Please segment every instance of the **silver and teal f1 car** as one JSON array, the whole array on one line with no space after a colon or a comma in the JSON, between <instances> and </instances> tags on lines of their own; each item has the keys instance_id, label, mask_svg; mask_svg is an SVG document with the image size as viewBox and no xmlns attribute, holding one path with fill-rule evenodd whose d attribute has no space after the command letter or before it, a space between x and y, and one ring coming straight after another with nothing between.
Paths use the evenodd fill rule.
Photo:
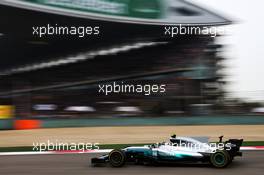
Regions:
<instances>
[{"instance_id":1,"label":"silver and teal f1 car","mask_svg":"<svg viewBox=\"0 0 264 175\"><path fill-rule=\"evenodd\" d=\"M204 143L196 139L187 137L177 137L174 135L170 138L170 142L166 142L149 145L138 147L128 147L121 150L112 150L109 154L99 157L92 159L92 164L94 165L110 163L114 167L121 167L128 163L147 164L151 164L176 163L210 163L214 167L218 168L222 168L226 167L233 161L234 157L243 155L240 151L240 146L242 145L243 139L231 139L227 141L223 142L221 135L219 143Z\"/></svg>"}]
</instances>

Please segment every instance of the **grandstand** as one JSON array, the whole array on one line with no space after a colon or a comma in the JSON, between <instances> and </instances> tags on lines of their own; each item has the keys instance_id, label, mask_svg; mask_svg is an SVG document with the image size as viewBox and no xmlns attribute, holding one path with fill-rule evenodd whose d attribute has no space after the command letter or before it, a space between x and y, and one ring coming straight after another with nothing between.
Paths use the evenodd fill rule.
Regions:
<instances>
[{"instance_id":1,"label":"grandstand","mask_svg":"<svg viewBox=\"0 0 264 175\"><path fill-rule=\"evenodd\" d=\"M87 117L108 115L112 116L117 115L124 109L134 109L130 112L142 115L187 115L192 114L199 108L206 108L206 113L210 112L209 108L213 107L222 96L222 76L217 74L219 68L218 63L222 58L217 56L222 46L215 44L215 38L205 34L182 35L172 38L164 37L164 26L172 24L189 23L193 26L214 26L231 23L229 20L207 10L183 1L176 1L172 4L174 12L169 5L166 14L148 18L128 16L131 22L123 21L124 17L111 16L95 19L92 12L63 9L69 13L65 14L60 7L50 7L42 4L37 8L33 8L35 2L21 0L20 5L6 1L0 2L1 13L11 13L12 21L21 21L22 16L31 16L25 25L21 25L21 30L15 31L14 23L9 24L7 18L1 15L3 25L0 29L3 34L0 39L0 48L6 48L0 50L0 54L2 58L0 68L0 104L15 106L16 116L24 118L31 117L59 117ZM35 24L45 24L51 22L55 25L56 22L66 21L76 25L80 24L85 25L90 22L102 25L104 35L100 37L84 39L69 37L48 37L41 39L32 38L32 31L28 31L28 26ZM98 92L98 85L115 82L129 84L164 84L167 92L147 95L139 93L113 93L107 96ZM56 10L46 12L46 8ZM77 109L85 109L70 111L66 109ZM79 13L86 14L80 17ZM154 3L164 2L158 0ZM188 13L194 11L198 13Z\"/></svg>"}]
</instances>

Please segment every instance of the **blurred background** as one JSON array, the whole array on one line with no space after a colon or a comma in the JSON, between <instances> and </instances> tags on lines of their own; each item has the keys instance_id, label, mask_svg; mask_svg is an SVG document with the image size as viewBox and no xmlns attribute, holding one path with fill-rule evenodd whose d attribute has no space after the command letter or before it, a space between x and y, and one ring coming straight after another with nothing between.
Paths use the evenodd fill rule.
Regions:
<instances>
[{"instance_id":1,"label":"blurred background","mask_svg":"<svg viewBox=\"0 0 264 175\"><path fill-rule=\"evenodd\" d=\"M204 34L180 36L174 39L166 39L161 35L156 34L152 36L147 27L141 26L141 31L135 35L135 30L122 26L119 37L105 37L108 39L97 39L90 41L74 39L60 40L39 39L17 36L13 33L5 33L5 27L0 26L4 29L0 37L0 50L1 54L0 75L0 120L2 129L13 129L12 120L20 120L35 119L39 120L68 119L84 119L126 117L174 117L207 116L231 116L236 115L240 116L263 115L264 88L262 78L263 73L261 56L263 55L261 48L263 44L263 35L260 31L263 26L259 24L261 20L260 9L262 2L257 2L252 5L258 10L250 11L246 10L249 6L249 1L235 1L198 0L189 2L198 4L213 11L217 10L227 15L233 23L226 26L228 33L224 36L219 35L215 38ZM123 93L106 95L98 93L98 85L116 82L128 84L166 84L166 93L159 93L148 96L132 93ZM185 9L182 14L191 18L193 14ZM2 12L6 12L9 7L1 5ZM258 26L258 33L248 29ZM38 17L44 14L36 14L36 19L43 19ZM66 20L60 16L55 16L60 20ZM12 7L8 12L17 10ZM20 12L24 15L29 12ZM78 24L83 22L78 19ZM14 14L11 19L15 20Z\"/></svg>"}]
</instances>

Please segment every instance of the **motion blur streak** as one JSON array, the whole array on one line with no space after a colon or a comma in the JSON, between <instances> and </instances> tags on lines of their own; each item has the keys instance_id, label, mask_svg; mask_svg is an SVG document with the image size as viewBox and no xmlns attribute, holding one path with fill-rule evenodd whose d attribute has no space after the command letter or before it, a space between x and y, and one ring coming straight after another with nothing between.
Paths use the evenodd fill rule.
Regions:
<instances>
[{"instance_id":1,"label":"motion blur streak","mask_svg":"<svg viewBox=\"0 0 264 175\"><path fill-rule=\"evenodd\" d=\"M11 74L24 72L37 70L56 66L60 66L72 63L76 63L78 62L87 60L95 58L97 56L111 55L116 54L122 52L126 52L132 50L140 49L146 47L158 45L162 44L166 44L168 42L140 42L138 43L127 45L117 47L113 47L108 49L104 49L81 54L76 56L71 56L66 58L40 63L35 64L13 69L12 70L8 72L0 73L1 74L9 75Z\"/></svg>"}]
</instances>

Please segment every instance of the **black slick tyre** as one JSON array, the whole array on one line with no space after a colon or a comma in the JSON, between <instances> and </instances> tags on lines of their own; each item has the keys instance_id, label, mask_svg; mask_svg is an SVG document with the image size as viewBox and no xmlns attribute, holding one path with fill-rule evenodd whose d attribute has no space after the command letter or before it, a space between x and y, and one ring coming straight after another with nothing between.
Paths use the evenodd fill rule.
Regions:
<instances>
[{"instance_id":1,"label":"black slick tyre","mask_svg":"<svg viewBox=\"0 0 264 175\"><path fill-rule=\"evenodd\" d=\"M228 152L224 150L220 151L217 151L213 154L210 156L210 161L211 165L215 167L216 168L224 168L228 166L231 161L231 158Z\"/></svg>"},{"instance_id":2,"label":"black slick tyre","mask_svg":"<svg viewBox=\"0 0 264 175\"><path fill-rule=\"evenodd\" d=\"M120 167L124 166L126 160L126 156L125 153L121 150L112 150L109 154L109 162L112 167Z\"/></svg>"}]
</instances>

